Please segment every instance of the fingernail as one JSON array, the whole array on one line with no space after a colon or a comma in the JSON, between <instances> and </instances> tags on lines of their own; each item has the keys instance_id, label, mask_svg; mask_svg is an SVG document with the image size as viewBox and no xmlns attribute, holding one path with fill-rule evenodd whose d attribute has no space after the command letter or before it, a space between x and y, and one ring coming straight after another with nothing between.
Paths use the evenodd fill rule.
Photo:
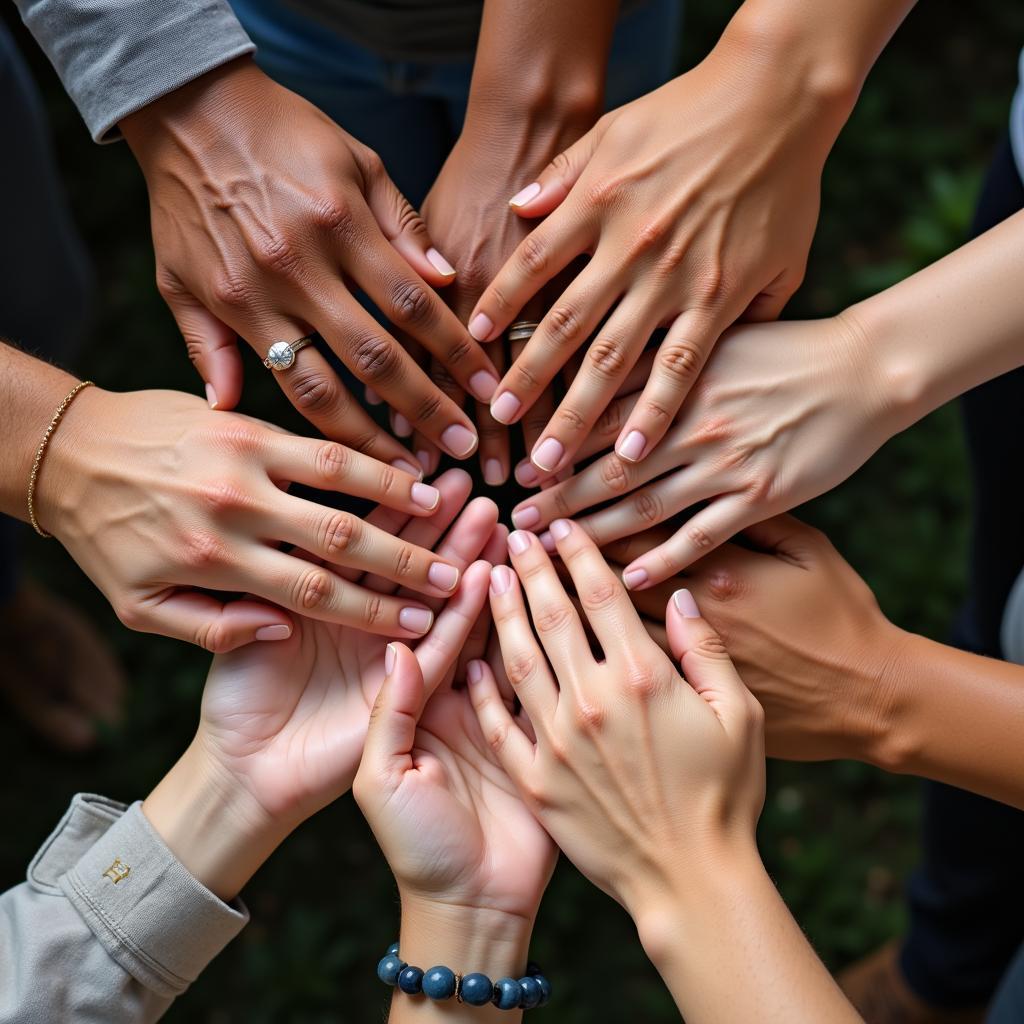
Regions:
<instances>
[{"instance_id":1,"label":"fingernail","mask_svg":"<svg viewBox=\"0 0 1024 1024\"><path fill-rule=\"evenodd\" d=\"M413 431L412 426L405 416L400 413L394 413L392 423L395 434L401 437L407 437L411 435Z\"/></svg>"},{"instance_id":2,"label":"fingernail","mask_svg":"<svg viewBox=\"0 0 1024 1024\"><path fill-rule=\"evenodd\" d=\"M497 566L492 569L490 579L490 588L493 594L500 596L508 591L512 584L512 573L510 568L506 566Z\"/></svg>"},{"instance_id":3,"label":"fingernail","mask_svg":"<svg viewBox=\"0 0 1024 1024\"><path fill-rule=\"evenodd\" d=\"M378 393L372 388L366 385L364 392L365 399L368 404L376 406L382 404L382 399Z\"/></svg>"},{"instance_id":4,"label":"fingernail","mask_svg":"<svg viewBox=\"0 0 1024 1024\"><path fill-rule=\"evenodd\" d=\"M543 548L550 554L554 554L556 551L556 547L555 540L550 531L546 531L539 535L539 540Z\"/></svg>"},{"instance_id":5,"label":"fingernail","mask_svg":"<svg viewBox=\"0 0 1024 1024\"><path fill-rule=\"evenodd\" d=\"M440 493L435 487L418 482L412 485L411 490L411 496L413 501L422 508L429 511L433 511L438 505L440 501Z\"/></svg>"},{"instance_id":6,"label":"fingernail","mask_svg":"<svg viewBox=\"0 0 1024 1024\"><path fill-rule=\"evenodd\" d=\"M500 460L492 458L485 460L483 473L485 482L489 485L494 486L502 484L506 477L502 462Z\"/></svg>"},{"instance_id":7,"label":"fingernail","mask_svg":"<svg viewBox=\"0 0 1024 1024\"><path fill-rule=\"evenodd\" d=\"M384 666L386 675L390 675L393 671L397 656L397 651L394 643L387 643L385 651L385 657Z\"/></svg>"},{"instance_id":8,"label":"fingernail","mask_svg":"<svg viewBox=\"0 0 1024 1024\"><path fill-rule=\"evenodd\" d=\"M632 430L620 444L615 452L623 459L630 462L636 462L640 460L643 455L647 442L646 437L640 431Z\"/></svg>"},{"instance_id":9,"label":"fingernail","mask_svg":"<svg viewBox=\"0 0 1024 1024\"><path fill-rule=\"evenodd\" d=\"M468 663L466 671L467 679L468 683L472 685L480 682L483 678L484 673L482 663L478 660L473 660Z\"/></svg>"},{"instance_id":10,"label":"fingernail","mask_svg":"<svg viewBox=\"0 0 1024 1024\"><path fill-rule=\"evenodd\" d=\"M420 450L415 453L417 459L422 467L424 473L430 473L431 455L427 450Z\"/></svg>"},{"instance_id":11,"label":"fingernail","mask_svg":"<svg viewBox=\"0 0 1024 1024\"><path fill-rule=\"evenodd\" d=\"M538 182L534 182L524 188L509 200L509 205L517 208L525 205L537 196L541 191L542 185Z\"/></svg>"},{"instance_id":12,"label":"fingernail","mask_svg":"<svg viewBox=\"0 0 1024 1024\"><path fill-rule=\"evenodd\" d=\"M516 467L515 474L515 478L522 486L529 487L535 486L540 481L540 474L534 465L528 461L523 461Z\"/></svg>"},{"instance_id":13,"label":"fingernail","mask_svg":"<svg viewBox=\"0 0 1024 1024\"><path fill-rule=\"evenodd\" d=\"M205 388L206 398L211 409L216 409L218 404L218 398L215 390L212 384L206 383Z\"/></svg>"},{"instance_id":14,"label":"fingernail","mask_svg":"<svg viewBox=\"0 0 1024 1024\"><path fill-rule=\"evenodd\" d=\"M430 567L427 574L428 579L431 584L447 592L454 590L458 583L460 573L456 567L435 561Z\"/></svg>"},{"instance_id":15,"label":"fingernail","mask_svg":"<svg viewBox=\"0 0 1024 1024\"><path fill-rule=\"evenodd\" d=\"M499 422L507 425L511 423L521 408L521 402L512 392L505 392L491 403L490 411L493 418Z\"/></svg>"},{"instance_id":16,"label":"fingernail","mask_svg":"<svg viewBox=\"0 0 1024 1024\"><path fill-rule=\"evenodd\" d=\"M562 458L564 453L564 445L555 438L547 438L540 442L530 457L533 463L542 470L548 472L552 471Z\"/></svg>"},{"instance_id":17,"label":"fingernail","mask_svg":"<svg viewBox=\"0 0 1024 1024\"><path fill-rule=\"evenodd\" d=\"M418 479L423 476L423 471L421 467L407 460L399 458L391 462L392 466Z\"/></svg>"},{"instance_id":18,"label":"fingernail","mask_svg":"<svg viewBox=\"0 0 1024 1024\"><path fill-rule=\"evenodd\" d=\"M485 314L481 312L476 315L468 325L468 331L473 338L478 341L483 341L487 339L492 332L494 327L493 321Z\"/></svg>"},{"instance_id":19,"label":"fingernail","mask_svg":"<svg viewBox=\"0 0 1024 1024\"><path fill-rule=\"evenodd\" d=\"M399 623L405 630L421 635L426 633L431 627L433 620L433 614L427 609L408 607L402 609L399 614Z\"/></svg>"},{"instance_id":20,"label":"fingernail","mask_svg":"<svg viewBox=\"0 0 1024 1024\"><path fill-rule=\"evenodd\" d=\"M623 581L628 589L635 589L648 581L648 575L647 571L641 568L627 570L623 575Z\"/></svg>"},{"instance_id":21,"label":"fingernail","mask_svg":"<svg viewBox=\"0 0 1024 1024\"><path fill-rule=\"evenodd\" d=\"M559 519L552 522L549 529L551 534L556 541L563 540L568 537L571 531L571 525L569 521L563 519Z\"/></svg>"},{"instance_id":22,"label":"fingernail","mask_svg":"<svg viewBox=\"0 0 1024 1024\"><path fill-rule=\"evenodd\" d=\"M531 534L518 530L510 534L507 542L510 551L514 554L522 554L528 549L530 542Z\"/></svg>"},{"instance_id":23,"label":"fingernail","mask_svg":"<svg viewBox=\"0 0 1024 1024\"><path fill-rule=\"evenodd\" d=\"M537 525L541 520L541 512L536 506L528 505L513 512L511 518L514 526L518 529L523 530L529 529Z\"/></svg>"},{"instance_id":24,"label":"fingernail","mask_svg":"<svg viewBox=\"0 0 1024 1024\"><path fill-rule=\"evenodd\" d=\"M446 276L453 276L457 273L455 269L436 248L431 247L426 250L426 257L433 267L440 273Z\"/></svg>"},{"instance_id":25,"label":"fingernail","mask_svg":"<svg viewBox=\"0 0 1024 1024\"><path fill-rule=\"evenodd\" d=\"M261 627L255 631L255 639L258 641L279 641L288 639L291 635L292 631L290 625L278 624Z\"/></svg>"},{"instance_id":26,"label":"fingernail","mask_svg":"<svg viewBox=\"0 0 1024 1024\"><path fill-rule=\"evenodd\" d=\"M498 386L499 380L495 375L485 370L480 370L473 374L469 379L470 388L474 396L481 401L488 403Z\"/></svg>"},{"instance_id":27,"label":"fingernail","mask_svg":"<svg viewBox=\"0 0 1024 1024\"><path fill-rule=\"evenodd\" d=\"M700 618L701 614L693 596L688 589L680 589L673 594L673 601L677 609L684 618Z\"/></svg>"},{"instance_id":28,"label":"fingernail","mask_svg":"<svg viewBox=\"0 0 1024 1024\"><path fill-rule=\"evenodd\" d=\"M453 424L444 430L441 436L441 441L451 454L459 458L465 457L473 452L477 444L477 435L461 424Z\"/></svg>"}]
</instances>

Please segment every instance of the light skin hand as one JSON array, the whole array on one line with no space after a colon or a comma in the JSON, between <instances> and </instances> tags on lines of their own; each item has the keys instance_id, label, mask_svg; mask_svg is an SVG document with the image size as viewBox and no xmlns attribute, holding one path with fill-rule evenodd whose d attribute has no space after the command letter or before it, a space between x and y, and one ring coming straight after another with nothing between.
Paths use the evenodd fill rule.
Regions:
<instances>
[{"instance_id":1,"label":"light skin hand","mask_svg":"<svg viewBox=\"0 0 1024 1024\"><path fill-rule=\"evenodd\" d=\"M255 640L280 640L290 634L293 616L304 615L392 636L422 636L430 627L433 614L422 598L449 596L458 585L459 565L354 515L288 494L291 482L383 502L401 517L429 517L443 500L439 489L334 442L297 437L238 414L211 411L199 398L167 390L117 394L90 387L77 396L52 439L38 483L37 500L42 524L60 540L130 628L161 633L222 653ZM380 594L342 576L344 569L376 572L414 588L416 597ZM294 545L320 559L318 565L279 548L282 543ZM246 599L224 602L210 591L245 592Z\"/></svg>"},{"instance_id":2,"label":"light skin hand","mask_svg":"<svg viewBox=\"0 0 1024 1024\"><path fill-rule=\"evenodd\" d=\"M464 412L438 390L397 341L362 308L353 292L362 288L391 321L441 359L461 386L486 402L497 380L488 358L432 289L454 279L452 268L431 243L421 219L398 192L377 157L310 104L268 78L247 58L214 70L125 119L120 125L146 176L150 194L158 286L173 311L202 377L213 387L209 399L220 408L233 408L241 391L241 363L235 339L243 336L263 359L272 341L293 341L315 329L352 372L442 449L457 458L468 458L477 448L477 436ZM326 435L386 461L409 457L401 445L373 424L314 347L306 347L291 368L275 374L292 404Z\"/></svg>"}]
</instances>

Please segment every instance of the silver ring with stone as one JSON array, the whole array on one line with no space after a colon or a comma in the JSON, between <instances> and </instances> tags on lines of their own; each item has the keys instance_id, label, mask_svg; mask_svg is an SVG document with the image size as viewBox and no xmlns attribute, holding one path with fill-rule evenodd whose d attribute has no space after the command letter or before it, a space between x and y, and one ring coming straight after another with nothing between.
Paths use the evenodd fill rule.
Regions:
<instances>
[{"instance_id":1,"label":"silver ring with stone","mask_svg":"<svg viewBox=\"0 0 1024 1024\"><path fill-rule=\"evenodd\" d=\"M263 364L268 368L278 373L288 369L294 364L297 353L303 348L313 343L315 336L311 335L299 339L293 342L277 341L270 346Z\"/></svg>"},{"instance_id":2,"label":"silver ring with stone","mask_svg":"<svg viewBox=\"0 0 1024 1024\"><path fill-rule=\"evenodd\" d=\"M509 342L528 341L540 326L539 322L529 321L524 320L513 323L509 328L507 332Z\"/></svg>"}]
</instances>

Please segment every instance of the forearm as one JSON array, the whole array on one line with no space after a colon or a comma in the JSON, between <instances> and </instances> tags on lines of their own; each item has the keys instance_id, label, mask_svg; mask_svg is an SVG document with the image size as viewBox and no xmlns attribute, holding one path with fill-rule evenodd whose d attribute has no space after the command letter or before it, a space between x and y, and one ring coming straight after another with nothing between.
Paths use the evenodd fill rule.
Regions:
<instances>
[{"instance_id":1,"label":"forearm","mask_svg":"<svg viewBox=\"0 0 1024 1024\"><path fill-rule=\"evenodd\" d=\"M837 1024L860 1021L805 938L765 871L750 839L735 852L720 852L702 863L696 858L680 865L677 891L653 895L634 916L643 945L671 992L683 1018L690 1024L742 1024L755 1020L771 1024Z\"/></svg>"}]
</instances>

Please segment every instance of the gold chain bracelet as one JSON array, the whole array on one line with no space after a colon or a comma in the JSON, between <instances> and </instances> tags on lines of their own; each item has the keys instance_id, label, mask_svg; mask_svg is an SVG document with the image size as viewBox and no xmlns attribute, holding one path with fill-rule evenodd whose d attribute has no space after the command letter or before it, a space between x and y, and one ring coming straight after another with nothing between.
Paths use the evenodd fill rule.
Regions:
<instances>
[{"instance_id":1,"label":"gold chain bracelet","mask_svg":"<svg viewBox=\"0 0 1024 1024\"><path fill-rule=\"evenodd\" d=\"M27 502L29 518L32 526L37 534L45 539L52 536L40 527L35 512L35 494L38 476L42 462L52 436L62 417L78 393L87 387L93 385L93 381L82 381L73 388L56 409L36 453L30 476L28 487Z\"/></svg>"}]
</instances>

